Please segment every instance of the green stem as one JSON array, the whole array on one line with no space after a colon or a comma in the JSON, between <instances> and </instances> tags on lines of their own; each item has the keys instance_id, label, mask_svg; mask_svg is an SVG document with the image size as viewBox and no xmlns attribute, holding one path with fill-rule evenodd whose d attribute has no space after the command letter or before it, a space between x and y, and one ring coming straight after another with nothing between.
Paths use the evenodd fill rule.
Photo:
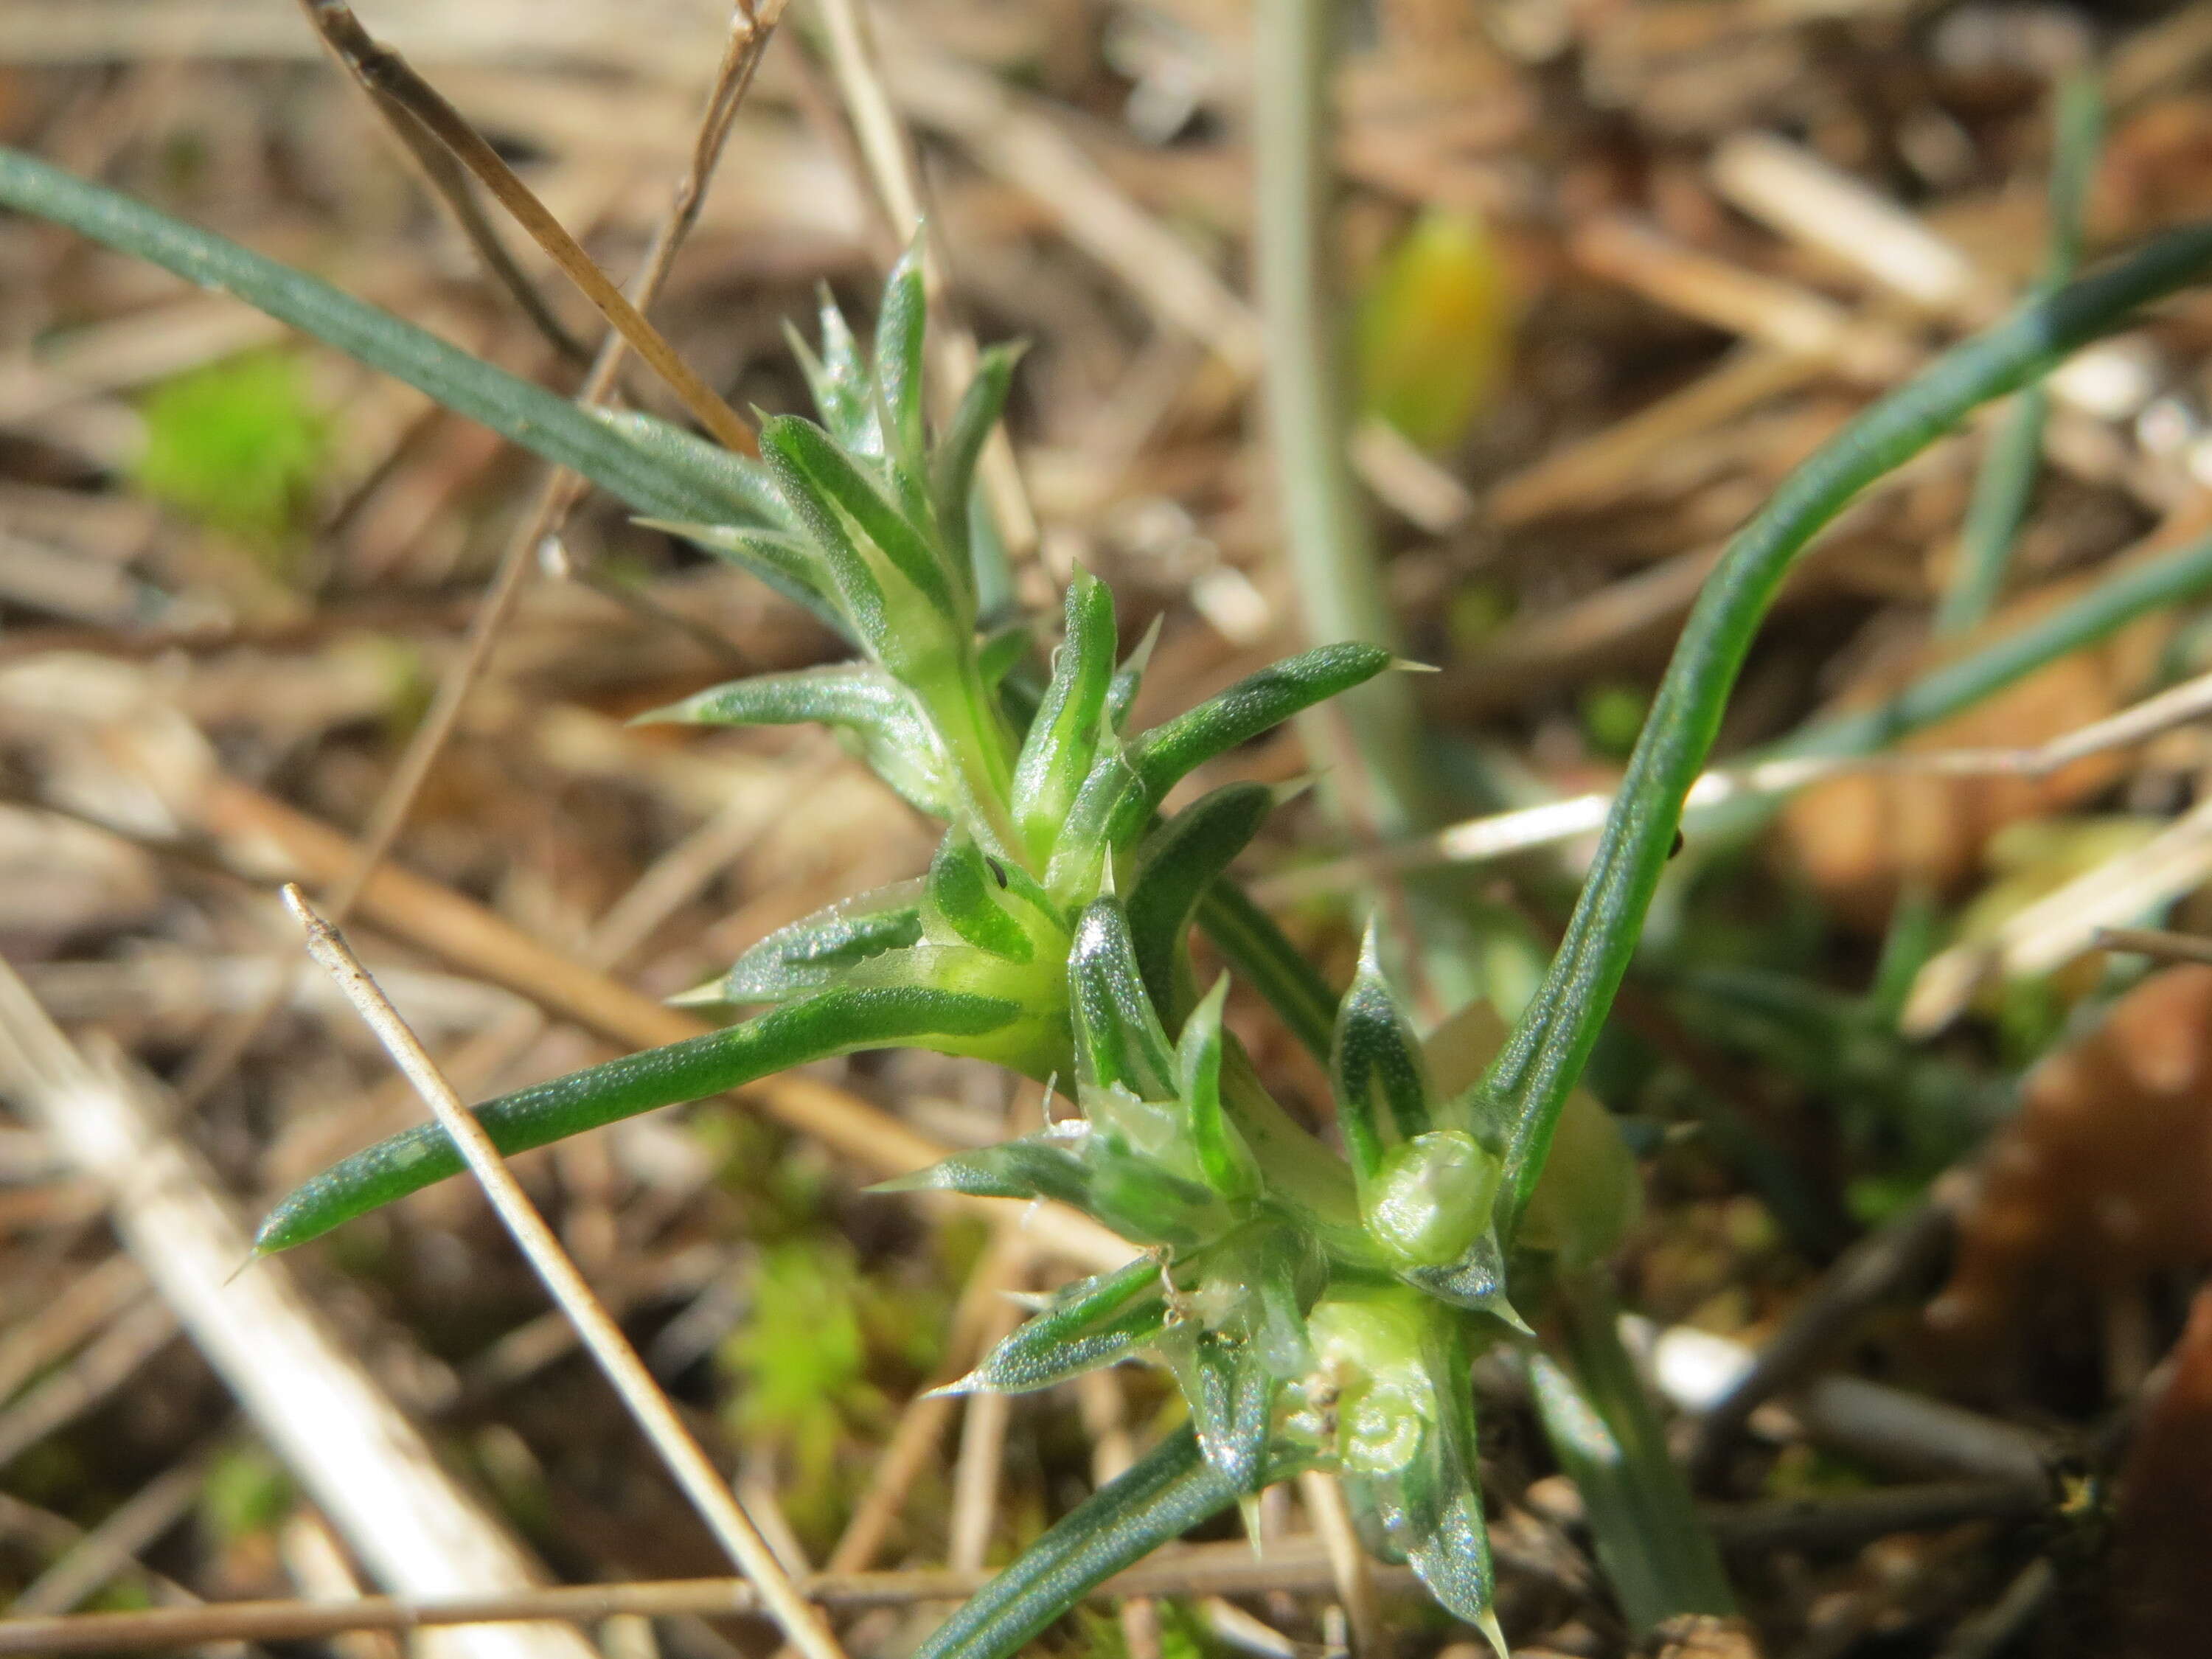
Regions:
<instances>
[{"instance_id":1,"label":"green stem","mask_svg":"<svg viewBox=\"0 0 2212 1659\"><path fill-rule=\"evenodd\" d=\"M1559 1112L1588 1057L1633 952L1650 899L1673 848L1685 794L1705 766L1735 678L1758 628L1797 554L1862 489L1955 427L1975 406L2031 382L2070 351L2117 325L2129 313L2195 280L2212 262L2212 225L2197 225L2164 235L2120 264L2026 306L2004 323L1946 354L1913 381L1874 404L1789 478L1730 544L1689 617L1606 825L1590 875L1546 980L1486 1077L1486 1086L1516 1117L1509 1158L1513 1210L1525 1203L1540 1172Z\"/></svg>"},{"instance_id":2,"label":"green stem","mask_svg":"<svg viewBox=\"0 0 2212 1659\"><path fill-rule=\"evenodd\" d=\"M1698 1514L1686 1480L1668 1451L1663 1428L1619 1334L1619 1309L1601 1273L1561 1280L1555 1296L1565 1340L1566 1368L1540 1352L1528 1356L1531 1382L1548 1442L1583 1499L1600 1565L1632 1628L1640 1634L1679 1614L1733 1615L1736 1607L1717 1549Z\"/></svg>"},{"instance_id":3,"label":"green stem","mask_svg":"<svg viewBox=\"0 0 2212 1659\"><path fill-rule=\"evenodd\" d=\"M1235 1488L1204 1461L1192 1431L1186 1426L1066 1516L957 1610L917 1651L914 1659L1002 1659L1044 1630L1097 1584L1228 1506L1237 1495Z\"/></svg>"},{"instance_id":4,"label":"green stem","mask_svg":"<svg viewBox=\"0 0 2212 1659\"><path fill-rule=\"evenodd\" d=\"M1287 550L1310 638L1357 640L1395 647L1399 633L1380 582L1376 548L1348 462L1348 403L1342 329L1328 268L1333 193L1328 104L1332 36L1340 12L1334 0L1270 0L1255 9L1256 205L1255 259L1267 355L1264 383L1269 440ZM1357 757L1372 784L1374 830L1387 837L1427 827L1431 799L1419 762L1416 706L1402 676L1385 676L1340 700Z\"/></svg>"},{"instance_id":5,"label":"green stem","mask_svg":"<svg viewBox=\"0 0 2212 1659\"><path fill-rule=\"evenodd\" d=\"M2212 592L2212 537L2207 537L2123 569L2081 596L2021 629L1920 678L1881 705L1817 720L1745 757L1747 763L1788 757L1869 755L1974 705L2060 658L2094 645L2147 615ZM1780 809L1781 796L1746 796L1694 811L1688 818L1700 848L1708 852L1754 834Z\"/></svg>"},{"instance_id":6,"label":"green stem","mask_svg":"<svg viewBox=\"0 0 2212 1659\"><path fill-rule=\"evenodd\" d=\"M728 521L727 503L701 493L602 421L561 397L488 364L431 334L298 271L15 150L0 146L0 205L62 223L94 240L154 263L206 289L226 292L396 378L546 459L585 476L646 514L679 520Z\"/></svg>"}]
</instances>

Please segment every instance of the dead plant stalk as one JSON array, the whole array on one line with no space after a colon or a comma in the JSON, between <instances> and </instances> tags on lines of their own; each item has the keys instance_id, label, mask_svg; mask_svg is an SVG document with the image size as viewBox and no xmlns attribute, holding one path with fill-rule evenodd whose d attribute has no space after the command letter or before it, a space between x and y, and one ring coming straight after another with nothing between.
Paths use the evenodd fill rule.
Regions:
<instances>
[{"instance_id":1,"label":"dead plant stalk","mask_svg":"<svg viewBox=\"0 0 2212 1659\"><path fill-rule=\"evenodd\" d=\"M816 1609L805 1601L628 1340L604 1309L479 1125L335 928L315 913L297 885L287 885L283 896L306 931L309 954L326 971L415 1087L464 1156L498 1214L544 1283L577 1327L580 1338L681 1487L791 1640L811 1659L843 1659L842 1650Z\"/></svg>"}]
</instances>

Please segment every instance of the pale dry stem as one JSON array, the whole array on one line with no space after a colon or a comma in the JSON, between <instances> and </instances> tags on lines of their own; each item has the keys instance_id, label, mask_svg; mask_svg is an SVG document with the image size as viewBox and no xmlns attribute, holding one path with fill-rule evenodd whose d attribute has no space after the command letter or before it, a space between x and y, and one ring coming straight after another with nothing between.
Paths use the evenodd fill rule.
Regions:
<instances>
[{"instance_id":1,"label":"pale dry stem","mask_svg":"<svg viewBox=\"0 0 2212 1659\"><path fill-rule=\"evenodd\" d=\"M514 1176L481 1124L469 1113L428 1055L334 928L315 914L297 886L286 887L285 902L307 930L308 949L416 1087L462 1154L538 1275L576 1326L580 1338L695 1508L762 1596L763 1603L808 1659L843 1659L842 1651L817 1611L805 1601L623 1334L609 1316Z\"/></svg>"}]
</instances>

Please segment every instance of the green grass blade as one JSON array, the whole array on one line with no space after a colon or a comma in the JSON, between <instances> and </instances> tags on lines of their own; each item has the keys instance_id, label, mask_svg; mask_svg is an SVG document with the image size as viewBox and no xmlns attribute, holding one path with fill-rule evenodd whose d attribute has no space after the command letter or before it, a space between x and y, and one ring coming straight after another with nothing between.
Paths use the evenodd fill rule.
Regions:
<instances>
[{"instance_id":1,"label":"green grass blade","mask_svg":"<svg viewBox=\"0 0 2212 1659\"><path fill-rule=\"evenodd\" d=\"M1866 754L1972 706L2057 659L2096 644L2148 614L2212 592L2212 536L2207 536L2118 572L2071 602L2035 619L2025 627L1926 675L1879 706L1816 721L1760 752L1758 757ZM1718 808L1714 821L1725 823L1727 808Z\"/></svg>"},{"instance_id":2,"label":"green grass blade","mask_svg":"<svg viewBox=\"0 0 2212 1659\"><path fill-rule=\"evenodd\" d=\"M686 520L727 517L728 506L585 410L313 277L15 150L0 146L0 205L64 224L97 242L154 263L205 289L225 292L410 386L550 461L573 469L644 514Z\"/></svg>"},{"instance_id":3,"label":"green grass blade","mask_svg":"<svg viewBox=\"0 0 2212 1659\"><path fill-rule=\"evenodd\" d=\"M1557 1301L1565 1334L1566 1365L1537 1352L1528 1354L1530 1382L1547 1438L1563 1469L1573 1478L1588 1512L1599 1563L1632 1628L1641 1634L1675 1614L1730 1615L1736 1610L1719 1553L1698 1514L1685 1477L1668 1453L1663 1430L1618 1334L1618 1313L1609 1288L1596 1273L1566 1281Z\"/></svg>"},{"instance_id":4,"label":"green grass blade","mask_svg":"<svg viewBox=\"0 0 2212 1659\"><path fill-rule=\"evenodd\" d=\"M1547 978L1485 1080L1485 1087L1516 1115L1510 1160L1510 1203L1516 1210L1534 1190L1560 1108L1585 1063L1632 957L1655 889L1672 849L1685 794L1706 763L1729 694L1758 628L1797 554L1864 487L1954 428L1976 405L2023 386L2078 346L2115 327L2134 309L2185 286L2212 266L2212 224L2171 232L2116 265L2024 307L2004 323L1947 353L1916 380L1873 405L1793 474L1730 544L1688 619L1605 827L1589 877Z\"/></svg>"},{"instance_id":5,"label":"green grass blade","mask_svg":"<svg viewBox=\"0 0 2212 1659\"><path fill-rule=\"evenodd\" d=\"M1091 1588L1228 1506L1237 1495L1236 1487L1206 1462L1188 1427L1178 1431L1051 1528L1014 1562L974 1595L919 1649L914 1659L1000 1659L1013 1653L1077 1603Z\"/></svg>"},{"instance_id":6,"label":"green grass blade","mask_svg":"<svg viewBox=\"0 0 2212 1659\"><path fill-rule=\"evenodd\" d=\"M1990 439L1961 532L1955 578L1936 613L1936 631L1953 635L1972 629L1985 619L2003 586L2013 550L2040 467L2051 398L2045 387L2032 386L2022 390ZM2050 190L2050 222L2042 288L2045 291L2073 278L2081 256L2086 204L2103 139L2104 112L2101 89L2096 74L2084 70L2061 82L2055 101L2053 161Z\"/></svg>"}]
</instances>

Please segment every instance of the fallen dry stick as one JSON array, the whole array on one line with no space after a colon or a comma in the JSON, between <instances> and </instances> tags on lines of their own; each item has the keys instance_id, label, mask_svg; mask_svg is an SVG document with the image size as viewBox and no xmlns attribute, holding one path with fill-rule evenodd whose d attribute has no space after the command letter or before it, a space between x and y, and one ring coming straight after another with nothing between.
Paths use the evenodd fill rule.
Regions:
<instances>
[{"instance_id":1,"label":"fallen dry stick","mask_svg":"<svg viewBox=\"0 0 2212 1659\"><path fill-rule=\"evenodd\" d=\"M146 1094L153 1085L88 1062L46 1016L12 969L0 962L0 1071L17 1103L77 1168L106 1185L116 1227L166 1303L319 1507L378 1579L407 1595L425 1596L520 1593L531 1588L532 1568L520 1547L446 1475L426 1442L379 1389L352 1352L327 1329L279 1263L235 1277L251 1255L248 1234L192 1153L159 1127ZM591 1650L572 1632L545 1624L455 1632L441 1640L448 1659L588 1659Z\"/></svg>"},{"instance_id":2,"label":"fallen dry stick","mask_svg":"<svg viewBox=\"0 0 2212 1659\"><path fill-rule=\"evenodd\" d=\"M761 1608L749 1584L726 1578L579 1586L433 1601L374 1596L340 1605L294 1601L242 1602L158 1611L0 1621L0 1656L174 1646L228 1638L268 1642L313 1639L355 1630L408 1631L515 1619L557 1619L585 1623L626 1613L649 1616L757 1614ZM1243 1540L1192 1546L1164 1553L1097 1586L1089 1594L1093 1600L1194 1592L1228 1595L1323 1589L1331 1583L1328 1560L1303 1540L1285 1540L1260 1559ZM848 1610L964 1598L990 1577L987 1571L921 1571L816 1575L799 1582L805 1595L822 1606ZM1402 1593L1417 1582L1407 1567L1376 1567L1377 1587Z\"/></svg>"}]
</instances>

